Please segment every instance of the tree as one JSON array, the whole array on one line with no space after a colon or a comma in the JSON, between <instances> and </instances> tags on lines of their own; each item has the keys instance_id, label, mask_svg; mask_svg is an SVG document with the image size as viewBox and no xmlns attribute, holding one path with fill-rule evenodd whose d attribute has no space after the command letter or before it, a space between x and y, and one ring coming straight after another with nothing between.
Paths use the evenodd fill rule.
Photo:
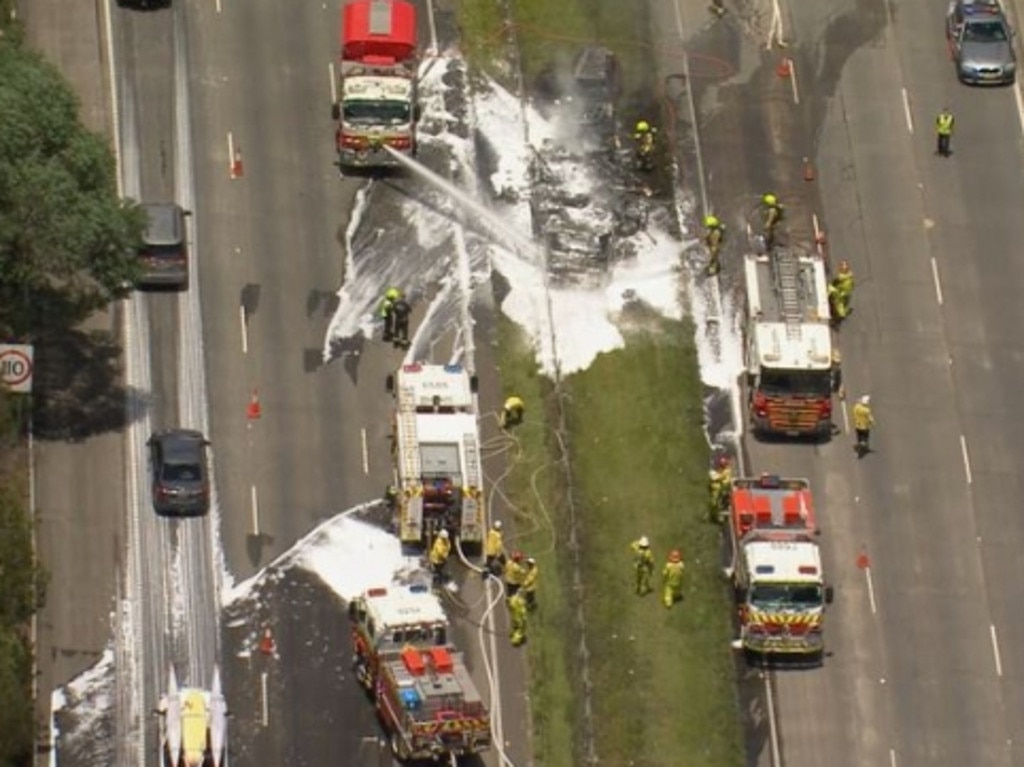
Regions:
<instances>
[{"instance_id":1,"label":"tree","mask_svg":"<svg viewBox=\"0 0 1024 767\"><path fill-rule=\"evenodd\" d=\"M117 196L112 155L103 139L87 130L78 119L76 98L55 68L32 51L12 39L0 38L0 187L0 335L20 338L31 337L54 325L68 327L115 298L123 297L130 290L136 267L134 252L143 231L144 216L137 206L121 201Z\"/></svg>"}]
</instances>

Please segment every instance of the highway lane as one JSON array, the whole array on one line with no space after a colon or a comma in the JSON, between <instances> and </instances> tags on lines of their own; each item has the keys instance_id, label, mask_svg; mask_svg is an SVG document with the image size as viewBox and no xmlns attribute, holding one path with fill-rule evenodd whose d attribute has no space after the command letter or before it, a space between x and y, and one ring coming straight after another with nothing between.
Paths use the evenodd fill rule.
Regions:
<instances>
[{"instance_id":1,"label":"highway lane","mask_svg":"<svg viewBox=\"0 0 1024 767\"><path fill-rule=\"evenodd\" d=\"M735 266L746 248L745 225L755 216L760 193L775 190L787 205L787 237L810 246L814 213L821 211L816 187L803 181L803 160L817 135L815 82L801 75L801 62L818 60L825 33L820 17L838 17L839 2L815 10L803 48L765 55L763 38L742 18L708 25L704 4L678 3L679 14L691 55L693 93L709 208L729 223L733 234L727 245L722 290L742 294L742 279ZM779 725L783 765L855 764L888 764L890 705L886 692L885 636L872 611L866 574L856 566L862 542L869 537L863 514L854 502L850 444L844 439L827 446L762 444L747 439L747 470L808 478L814 487L819 521L825 530L821 543L830 581L837 588L837 601L829 611L826 632L829 656L823 669L772 675L773 702ZM772 764L772 748L765 721L764 684L755 677L742 686L746 694L757 696L746 702L751 729L751 760L763 765ZM841 54L831 50L832 66L838 66L871 35L847 29ZM800 85L795 91L791 79L779 77L776 68L782 55L795 57ZM683 168L688 190L698 196L701 191L692 174L697 158L691 148ZM662 27L674 22L672 10L661 18ZM680 99L683 116L679 124L687 128L686 103ZM685 147L693 147L693 138L686 137Z\"/></svg>"},{"instance_id":2,"label":"highway lane","mask_svg":"<svg viewBox=\"0 0 1024 767\"><path fill-rule=\"evenodd\" d=\"M1017 146L1019 131L1010 91L984 93L960 88L954 81L941 36L941 11L918 4L900 7L897 24L874 49L852 59L840 78L834 123L822 135L822 180L832 252L851 257L859 280L856 314L841 335L850 393L871 389L879 418L878 453L857 465L850 490L867 525L864 537L873 567L876 602L883 635L893 758L902 764L1013 763L1006 745L1019 712L998 679L989 627L999 622L993 604L1006 604L1007 573L1017 564L997 550L984 553L985 567L975 543L986 517L978 493L985 485L989 525L1018 530L990 486L968 479L960 437L982 444L987 458L1014 456L1018 432L1010 406L993 405L988 396L1004 375L985 370L985 360L1001 359L1016 346L1002 324L1013 304L1005 303L1008 262L997 271L965 255L981 249L1010 254L1020 234L1014 213L1021 203ZM971 162L945 163L932 156L934 112L947 100L970 125L966 142L981 150ZM934 37L919 34L924 28L936 28ZM1012 627L1015 615L1002 616Z\"/></svg>"}]
</instances>

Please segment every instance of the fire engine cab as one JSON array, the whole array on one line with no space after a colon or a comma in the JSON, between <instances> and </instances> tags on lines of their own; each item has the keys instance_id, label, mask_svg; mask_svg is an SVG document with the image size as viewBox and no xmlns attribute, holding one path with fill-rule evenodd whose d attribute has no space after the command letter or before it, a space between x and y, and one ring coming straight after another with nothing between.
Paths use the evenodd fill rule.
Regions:
<instances>
[{"instance_id":1,"label":"fire engine cab","mask_svg":"<svg viewBox=\"0 0 1024 767\"><path fill-rule=\"evenodd\" d=\"M824 259L819 255L802 253L790 248L775 248L771 254L750 254L746 256L744 272L746 292L745 362L750 420L755 434L830 438L832 431L832 344L827 280Z\"/></svg>"}]
</instances>

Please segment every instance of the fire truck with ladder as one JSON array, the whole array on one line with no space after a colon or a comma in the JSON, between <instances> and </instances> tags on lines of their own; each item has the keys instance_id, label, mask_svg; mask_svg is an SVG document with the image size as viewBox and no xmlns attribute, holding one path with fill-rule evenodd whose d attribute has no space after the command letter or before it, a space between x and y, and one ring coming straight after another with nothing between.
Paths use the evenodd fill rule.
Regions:
<instances>
[{"instance_id":1,"label":"fire truck with ladder","mask_svg":"<svg viewBox=\"0 0 1024 767\"><path fill-rule=\"evenodd\" d=\"M726 573L732 580L738 607L739 635L734 646L763 661L782 660L816 665L822 661L824 649L823 620L825 605L833 600L833 589L825 583L812 496L808 481L765 474L758 478L739 478L732 481L728 511L732 561Z\"/></svg>"},{"instance_id":2,"label":"fire truck with ladder","mask_svg":"<svg viewBox=\"0 0 1024 767\"><path fill-rule=\"evenodd\" d=\"M370 589L349 604L356 675L373 700L380 719L388 734L393 755L399 760L444 759L483 752L491 747L491 730L489 712L469 673L462 653L456 650L450 639L450 626L438 597L424 584Z\"/></svg>"},{"instance_id":3,"label":"fire truck with ladder","mask_svg":"<svg viewBox=\"0 0 1024 767\"><path fill-rule=\"evenodd\" d=\"M746 289L745 363L750 421L755 434L826 439L832 435L832 408L833 362L829 299L825 263L819 253L808 254L786 247L774 249L771 254L748 254L745 258L744 273Z\"/></svg>"},{"instance_id":4,"label":"fire truck with ladder","mask_svg":"<svg viewBox=\"0 0 1024 767\"><path fill-rule=\"evenodd\" d=\"M386 380L388 389L396 399L393 431L394 483L388 492L396 529L402 544L427 546L441 529L445 529L467 549L480 549L486 531L482 472L475 398L477 382L462 365L415 364L405 364Z\"/></svg>"}]
</instances>

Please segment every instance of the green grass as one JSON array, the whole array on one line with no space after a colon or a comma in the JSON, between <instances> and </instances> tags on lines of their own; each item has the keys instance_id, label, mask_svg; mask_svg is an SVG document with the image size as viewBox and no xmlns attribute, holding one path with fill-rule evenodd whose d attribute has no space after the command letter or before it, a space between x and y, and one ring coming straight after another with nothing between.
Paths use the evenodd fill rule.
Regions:
<instances>
[{"instance_id":1,"label":"green grass","mask_svg":"<svg viewBox=\"0 0 1024 767\"><path fill-rule=\"evenodd\" d=\"M511 20L522 68L522 73L528 87L540 73L553 64L568 66L581 47L591 44L603 44L616 54L623 73L623 106L627 120L635 119L636 113L650 109L658 89L651 64L648 19L644 5L618 0L457 0L463 52L474 67L487 72L509 85L507 61L509 53L506 20Z\"/></svg>"},{"instance_id":2,"label":"green grass","mask_svg":"<svg viewBox=\"0 0 1024 767\"><path fill-rule=\"evenodd\" d=\"M708 449L702 433L701 393L691 326L656 320L645 330L630 331L626 348L602 355L589 370L567 378L563 388L574 499L579 526L580 556L598 758L610 765L664 765L668 753L672 763L713 767L743 764L743 755L730 627L731 604L718 566L719 530L706 522L706 475ZM502 381L507 393L518 392L530 405L526 423L515 432L510 471L501 485L514 507L519 536L514 544L538 558L542 574L539 610L531 622L528 642L535 758L542 767L574 767L580 764L581 684L569 538L566 467L556 429L559 420L557 391L538 374L531 350L513 325L503 320L500 338ZM670 548L681 548L688 566L684 602L666 611L656 594L640 599L633 594L629 542L643 534L650 536L660 569Z\"/></svg>"}]
</instances>

